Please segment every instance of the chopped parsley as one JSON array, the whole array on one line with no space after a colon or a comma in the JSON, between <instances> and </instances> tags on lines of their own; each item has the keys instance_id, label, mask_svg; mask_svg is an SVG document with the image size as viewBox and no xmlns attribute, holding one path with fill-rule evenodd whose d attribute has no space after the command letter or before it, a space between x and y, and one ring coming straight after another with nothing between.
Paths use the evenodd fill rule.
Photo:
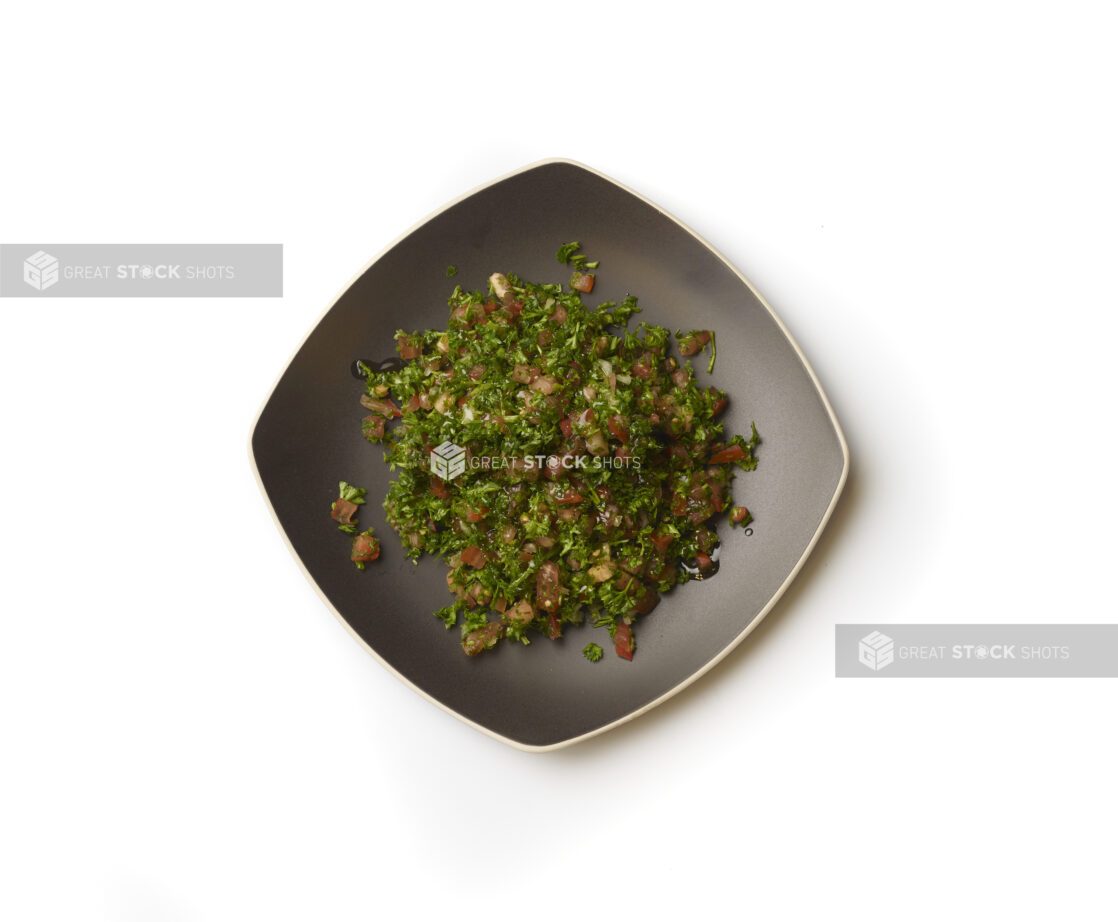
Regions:
<instances>
[{"instance_id":1,"label":"chopped parsley","mask_svg":"<svg viewBox=\"0 0 1118 922\"><path fill-rule=\"evenodd\" d=\"M339 484L339 497L331 504L331 516L334 520L339 522L339 530L352 535L357 533L355 521L359 506L366 503L366 490L351 485L342 480Z\"/></svg>"},{"instance_id":2,"label":"chopped parsley","mask_svg":"<svg viewBox=\"0 0 1118 922\"><path fill-rule=\"evenodd\" d=\"M351 485L344 481L339 482L339 496L341 500L349 501L359 505L366 503L367 490Z\"/></svg>"},{"instance_id":3,"label":"chopped parsley","mask_svg":"<svg viewBox=\"0 0 1118 922\"><path fill-rule=\"evenodd\" d=\"M583 269L595 269L600 265L599 261L589 261L585 255L576 252L582 247L578 240L559 247L557 254L557 260L561 263L572 266L576 270L576 274L582 274Z\"/></svg>"},{"instance_id":4,"label":"chopped parsley","mask_svg":"<svg viewBox=\"0 0 1118 922\"><path fill-rule=\"evenodd\" d=\"M581 243L576 241L562 245L557 252L557 261L563 264L569 264L572 256L581 248Z\"/></svg>"},{"instance_id":5,"label":"chopped parsley","mask_svg":"<svg viewBox=\"0 0 1118 922\"><path fill-rule=\"evenodd\" d=\"M720 418L729 398L719 388L698 385L689 357L711 346L713 368L714 331L676 332L679 358L672 355L670 330L633 319L641 312L635 297L589 306L582 298L592 290L598 262L585 259L576 240L559 248L556 259L573 270L568 285L530 282L510 273L493 273L483 290L453 289L446 328L396 333L401 366L367 373L361 404L373 413L363 421L365 436L381 444L393 478L383 502L389 521L411 560L428 553L445 561L452 603L435 613L448 628L458 626L464 652L474 656L507 640L524 644L540 637L555 639L586 621L608 633L619 656L630 659L635 649L634 627L657 606L661 594L690 579L681 562L705 562L718 543L716 520L734 507L731 489L736 470L753 470L759 439L754 426L749 439L726 433ZM592 661L603 654L593 642L582 651Z\"/></svg>"},{"instance_id":6,"label":"chopped parsley","mask_svg":"<svg viewBox=\"0 0 1118 922\"><path fill-rule=\"evenodd\" d=\"M597 644L592 642L586 645L582 652L584 657L591 662L596 662L602 659L603 655L603 648Z\"/></svg>"}]
</instances>

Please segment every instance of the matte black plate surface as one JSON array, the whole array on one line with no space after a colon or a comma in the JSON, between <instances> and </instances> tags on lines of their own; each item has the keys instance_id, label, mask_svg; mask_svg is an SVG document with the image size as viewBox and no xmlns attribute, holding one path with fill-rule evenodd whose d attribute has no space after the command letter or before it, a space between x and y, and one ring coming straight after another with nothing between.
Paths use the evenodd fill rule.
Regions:
<instances>
[{"instance_id":1,"label":"matte black plate surface","mask_svg":"<svg viewBox=\"0 0 1118 922\"><path fill-rule=\"evenodd\" d=\"M551 749L587 737L641 713L697 678L744 638L774 604L811 550L845 483L849 456L839 425L805 359L773 312L741 275L694 233L644 199L589 168L566 160L536 164L473 192L434 215L375 258L322 317L290 362L262 409L251 436L251 452L260 484L295 555L333 610L384 664L419 691L468 723L523 749ZM735 480L735 500L748 506L755 518L751 536L722 524L722 570L712 579L678 587L637 627L638 650L631 664L613 655L605 632L586 626L553 643L542 637L525 647L503 644L493 653L469 659L432 611L448 603L444 563L427 557L416 566L406 560L380 506L391 477L380 452L360 435L362 386L347 370L352 359L390 357L396 329L446 328L448 295L455 283L483 290L492 271L513 272L532 281L566 281L567 271L554 260L559 244L576 239L601 266L589 305L635 293L644 311L639 318L674 329L709 328L717 333L718 361L709 382L730 393L727 429L745 434L754 420L762 436L758 469ZM375 526L386 552L361 573L348 561L348 541L328 518L338 480L366 486L370 500L360 513L361 527ZM580 655L589 640L601 642L608 655L594 665ZM700 383L705 379L705 361L696 361ZM446 278L447 265L459 267L455 279Z\"/></svg>"}]
</instances>

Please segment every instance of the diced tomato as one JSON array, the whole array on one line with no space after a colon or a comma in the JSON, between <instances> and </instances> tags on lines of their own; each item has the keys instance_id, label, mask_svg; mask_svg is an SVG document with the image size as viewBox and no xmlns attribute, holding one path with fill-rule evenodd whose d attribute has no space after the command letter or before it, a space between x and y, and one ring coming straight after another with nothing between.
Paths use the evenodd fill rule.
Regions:
<instances>
[{"instance_id":1,"label":"diced tomato","mask_svg":"<svg viewBox=\"0 0 1118 922\"><path fill-rule=\"evenodd\" d=\"M464 597L464 593L461 587L455 580L454 572L452 570L447 572L446 579L448 590L460 598Z\"/></svg>"},{"instance_id":2,"label":"diced tomato","mask_svg":"<svg viewBox=\"0 0 1118 922\"><path fill-rule=\"evenodd\" d=\"M487 563L488 559L483 551L476 546L470 545L463 550L461 554L462 562L476 569L480 569Z\"/></svg>"},{"instance_id":3,"label":"diced tomato","mask_svg":"<svg viewBox=\"0 0 1118 922\"><path fill-rule=\"evenodd\" d=\"M488 514L488 508L483 505L467 512L465 517L468 522L475 523L484 520Z\"/></svg>"},{"instance_id":4,"label":"diced tomato","mask_svg":"<svg viewBox=\"0 0 1118 922\"><path fill-rule=\"evenodd\" d=\"M585 293L590 293L593 289L595 281L595 276L591 274L576 272L570 277L570 287L575 290Z\"/></svg>"},{"instance_id":5,"label":"diced tomato","mask_svg":"<svg viewBox=\"0 0 1118 922\"><path fill-rule=\"evenodd\" d=\"M576 489L559 487L552 490L552 497L557 505L573 505L584 501L584 496Z\"/></svg>"},{"instance_id":6,"label":"diced tomato","mask_svg":"<svg viewBox=\"0 0 1118 922\"><path fill-rule=\"evenodd\" d=\"M609 503L597 512L597 520L598 524L607 531L620 528L623 520L620 509L615 503Z\"/></svg>"},{"instance_id":7,"label":"diced tomato","mask_svg":"<svg viewBox=\"0 0 1118 922\"><path fill-rule=\"evenodd\" d=\"M745 450L741 445L735 444L723 448L713 453L709 459L711 464L725 464L745 459Z\"/></svg>"},{"instance_id":8,"label":"diced tomato","mask_svg":"<svg viewBox=\"0 0 1118 922\"><path fill-rule=\"evenodd\" d=\"M558 608L561 591L558 565L553 561L548 561L542 565L537 573L536 586L536 607L553 614Z\"/></svg>"},{"instance_id":9,"label":"diced tomato","mask_svg":"<svg viewBox=\"0 0 1118 922\"><path fill-rule=\"evenodd\" d=\"M635 646L631 626L623 621L617 623L614 635L614 639L615 651L617 655L629 661L632 661Z\"/></svg>"},{"instance_id":10,"label":"diced tomato","mask_svg":"<svg viewBox=\"0 0 1118 922\"><path fill-rule=\"evenodd\" d=\"M711 409L712 416L716 416L723 412L728 402L727 395L721 390L713 388L706 389L712 398Z\"/></svg>"},{"instance_id":11,"label":"diced tomato","mask_svg":"<svg viewBox=\"0 0 1118 922\"><path fill-rule=\"evenodd\" d=\"M686 448L676 442L672 442L668 447L668 451L669 457L679 460L686 463L690 463L690 456Z\"/></svg>"},{"instance_id":12,"label":"diced tomato","mask_svg":"<svg viewBox=\"0 0 1118 922\"><path fill-rule=\"evenodd\" d=\"M651 378L653 374L653 369L651 365L643 361L634 364L631 369L633 375L643 380L647 380Z\"/></svg>"},{"instance_id":13,"label":"diced tomato","mask_svg":"<svg viewBox=\"0 0 1118 922\"><path fill-rule=\"evenodd\" d=\"M676 571L676 567L669 563L665 563L660 566L650 569L647 577L650 582L658 583L671 577Z\"/></svg>"},{"instance_id":14,"label":"diced tomato","mask_svg":"<svg viewBox=\"0 0 1118 922\"><path fill-rule=\"evenodd\" d=\"M640 559L636 557L625 557L619 559L619 564L622 570L632 576L637 577L642 577L647 569L648 561Z\"/></svg>"},{"instance_id":15,"label":"diced tomato","mask_svg":"<svg viewBox=\"0 0 1118 922\"><path fill-rule=\"evenodd\" d=\"M714 512L722 512L724 505L723 487L720 483L711 484L710 502Z\"/></svg>"},{"instance_id":16,"label":"diced tomato","mask_svg":"<svg viewBox=\"0 0 1118 922\"><path fill-rule=\"evenodd\" d=\"M430 483L430 492L439 499L449 499L449 490L445 481L437 477L432 477Z\"/></svg>"},{"instance_id":17,"label":"diced tomato","mask_svg":"<svg viewBox=\"0 0 1118 922\"><path fill-rule=\"evenodd\" d=\"M469 327L478 322L487 318L488 315L480 305L472 304L457 305L451 313L451 319L461 325Z\"/></svg>"},{"instance_id":18,"label":"diced tomato","mask_svg":"<svg viewBox=\"0 0 1118 922\"><path fill-rule=\"evenodd\" d=\"M550 375L541 375L533 380L529 386L533 390L538 391L546 395L552 394L559 385L558 380Z\"/></svg>"},{"instance_id":19,"label":"diced tomato","mask_svg":"<svg viewBox=\"0 0 1118 922\"><path fill-rule=\"evenodd\" d=\"M463 639L462 644L464 651L467 655L474 656L495 646L504 632L504 625L497 621L492 621L487 623L485 627L469 632Z\"/></svg>"},{"instance_id":20,"label":"diced tomato","mask_svg":"<svg viewBox=\"0 0 1118 922\"><path fill-rule=\"evenodd\" d=\"M365 408L389 418L397 418L402 415L398 406L390 399L379 399L365 395L361 395L360 402Z\"/></svg>"},{"instance_id":21,"label":"diced tomato","mask_svg":"<svg viewBox=\"0 0 1118 922\"><path fill-rule=\"evenodd\" d=\"M573 427L571 421L568 417L563 417L559 423L559 427L565 438L570 438L573 433Z\"/></svg>"},{"instance_id":22,"label":"diced tomato","mask_svg":"<svg viewBox=\"0 0 1118 922\"><path fill-rule=\"evenodd\" d=\"M688 499L686 495L682 493L677 492L672 495L670 508L672 516L682 516L686 514L688 509Z\"/></svg>"},{"instance_id":23,"label":"diced tomato","mask_svg":"<svg viewBox=\"0 0 1118 922\"><path fill-rule=\"evenodd\" d=\"M611 415L607 421L607 425L611 434L619 441L624 443L629 441L629 432L627 424L624 418L619 415Z\"/></svg>"},{"instance_id":24,"label":"diced tomato","mask_svg":"<svg viewBox=\"0 0 1118 922\"><path fill-rule=\"evenodd\" d=\"M371 441L376 441L384 438L386 420L383 416L375 415L370 415L363 418L362 423L362 430L365 437Z\"/></svg>"},{"instance_id":25,"label":"diced tomato","mask_svg":"<svg viewBox=\"0 0 1118 922\"><path fill-rule=\"evenodd\" d=\"M548 638L555 640L561 638L561 629L557 615L553 612L549 612L548 617Z\"/></svg>"},{"instance_id":26,"label":"diced tomato","mask_svg":"<svg viewBox=\"0 0 1118 922\"><path fill-rule=\"evenodd\" d=\"M679 342L679 350L682 356L690 356L698 354L709 342L711 338L711 332L705 331L698 331L693 335L687 335L681 338Z\"/></svg>"},{"instance_id":27,"label":"diced tomato","mask_svg":"<svg viewBox=\"0 0 1118 922\"><path fill-rule=\"evenodd\" d=\"M668 548L672 542L673 538L672 534L666 534L654 531L650 536L650 540L657 552L662 556L666 553Z\"/></svg>"},{"instance_id":28,"label":"diced tomato","mask_svg":"<svg viewBox=\"0 0 1118 922\"><path fill-rule=\"evenodd\" d=\"M553 481L557 480L568 472L562 465L562 456L556 455L551 455L546 458L544 465L544 474L547 479Z\"/></svg>"},{"instance_id":29,"label":"diced tomato","mask_svg":"<svg viewBox=\"0 0 1118 922\"><path fill-rule=\"evenodd\" d=\"M643 592L639 597L633 610L634 614L646 615L652 612L658 605L660 601L659 593L651 586L645 586Z\"/></svg>"},{"instance_id":30,"label":"diced tomato","mask_svg":"<svg viewBox=\"0 0 1118 922\"><path fill-rule=\"evenodd\" d=\"M354 563L374 561L380 556L380 541L374 536L360 534L354 537L351 558Z\"/></svg>"},{"instance_id":31,"label":"diced tomato","mask_svg":"<svg viewBox=\"0 0 1118 922\"><path fill-rule=\"evenodd\" d=\"M516 458L512 460L510 467L510 476L515 480L537 481L540 475L540 467L534 463L530 465L525 459L520 458Z\"/></svg>"},{"instance_id":32,"label":"diced tomato","mask_svg":"<svg viewBox=\"0 0 1118 922\"><path fill-rule=\"evenodd\" d=\"M346 525L353 524L353 516L358 512L358 505L346 500L340 498L334 502L332 509L331 518Z\"/></svg>"},{"instance_id":33,"label":"diced tomato","mask_svg":"<svg viewBox=\"0 0 1118 922\"><path fill-rule=\"evenodd\" d=\"M521 599L512 608L508 610L505 616L508 621L525 625L532 621L535 616L535 611L531 603L528 599Z\"/></svg>"},{"instance_id":34,"label":"diced tomato","mask_svg":"<svg viewBox=\"0 0 1118 922\"><path fill-rule=\"evenodd\" d=\"M732 508L730 516L732 523L739 524L747 520L750 516L749 510L743 506L736 506Z\"/></svg>"},{"instance_id":35,"label":"diced tomato","mask_svg":"<svg viewBox=\"0 0 1118 922\"><path fill-rule=\"evenodd\" d=\"M475 604L479 604L483 605L488 604L492 596L492 592L480 583L475 583L470 587L469 594L469 598L474 600Z\"/></svg>"},{"instance_id":36,"label":"diced tomato","mask_svg":"<svg viewBox=\"0 0 1118 922\"><path fill-rule=\"evenodd\" d=\"M402 335L397 338L396 348L402 359L409 360L417 358L422 355L422 344L415 337L408 335Z\"/></svg>"},{"instance_id":37,"label":"diced tomato","mask_svg":"<svg viewBox=\"0 0 1118 922\"><path fill-rule=\"evenodd\" d=\"M712 506L709 502L705 502L692 509L689 518L690 522L694 525L699 525L714 514L714 510Z\"/></svg>"}]
</instances>

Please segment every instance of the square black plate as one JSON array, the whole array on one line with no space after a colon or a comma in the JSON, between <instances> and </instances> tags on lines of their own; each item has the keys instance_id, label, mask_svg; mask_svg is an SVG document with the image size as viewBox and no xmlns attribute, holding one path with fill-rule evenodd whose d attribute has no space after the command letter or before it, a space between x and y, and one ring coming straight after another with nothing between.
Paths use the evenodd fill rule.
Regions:
<instances>
[{"instance_id":1,"label":"square black plate","mask_svg":"<svg viewBox=\"0 0 1118 922\"><path fill-rule=\"evenodd\" d=\"M541 750L571 744L638 715L683 688L725 656L766 614L799 570L831 514L846 479L850 458L839 424L808 363L770 307L740 273L695 233L651 203L594 170L570 161L554 160L532 165L458 199L411 230L368 264L311 330L266 400L251 434L251 455L260 485L293 552L329 606L378 659L412 687L459 718L518 748ZM535 281L565 281L566 271L554 259L559 244L573 240L602 265L589 305L637 294L644 320L672 328L716 330L719 360L708 382L728 391L727 431L747 433L754 420L762 436L758 469L735 481L735 500L748 506L755 520L750 533L722 524L722 569L715 578L678 587L639 625L638 652L631 664L611 654L595 665L582 658L581 648L605 635L586 626L553 643L542 638L526 647L504 644L494 653L470 659L432 612L448 603L444 563L428 557L416 564L406 561L380 506L391 477L378 448L360 435L362 385L348 371L352 359L390 357L396 329L446 328L448 295L455 283L483 290L493 271L511 272ZM370 492L359 521L375 527L386 549L379 561L359 573L348 560L348 540L328 517L339 479L359 484ZM460 270L454 280L445 277L448 264Z\"/></svg>"}]
</instances>

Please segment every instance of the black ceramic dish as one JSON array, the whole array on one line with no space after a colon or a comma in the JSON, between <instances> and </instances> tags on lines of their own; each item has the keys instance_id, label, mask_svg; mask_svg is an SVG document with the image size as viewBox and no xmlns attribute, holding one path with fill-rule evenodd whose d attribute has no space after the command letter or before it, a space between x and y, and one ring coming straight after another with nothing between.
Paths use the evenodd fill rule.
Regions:
<instances>
[{"instance_id":1,"label":"black ceramic dish","mask_svg":"<svg viewBox=\"0 0 1118 922\"><path fill-rule=\"evenodd\" d=\"M735 647L773 606L811 551L844 485L850 458L840 427L809 365L775 314L744 278L702 239L648 201L580 163L556 160L535 164L469 194L424 221L373 260L318 321L274 387L251 433L251 454L259 482L295 555L334 612L380 661L423 695L479 729L522 749L543 750L570 744L638 715L688 685ZM555 643L541 636L528 647L502 643L494 653L469 658L432 612L449 602L443 562L426 557L416 566L406 560L380 506L391 477L380 451L360 435L362 385L348 373L353 358L391 356L396 329L446 328L448 295L454 284L483 289L492 271L514 272L533 281L566 281L567 271L554 260L559 244L575 239L601 265L590 305L636 293L643 311L639 318L674 329L706 328L716 330L719 360L708 378L705 358L696 361L697 377L730 393L726 420L728 431L746 433L754 420L762 436L758 469L735 480L734 499L748 506L755 519L749 534L722 522L721 572L712 579L676 587L637 627L638 651L632 663L614 656L605 632L584 625ZM349 541L328 517L339 479L367 487L370 501L360 512L361 527L374 525L385 549L380 560L359 573L348 560ZM580 652L591 639L607 648L604 660L590 664ZM445 276L448 264L460 270L453 280Z\"/></svg>"}]
</instances>

